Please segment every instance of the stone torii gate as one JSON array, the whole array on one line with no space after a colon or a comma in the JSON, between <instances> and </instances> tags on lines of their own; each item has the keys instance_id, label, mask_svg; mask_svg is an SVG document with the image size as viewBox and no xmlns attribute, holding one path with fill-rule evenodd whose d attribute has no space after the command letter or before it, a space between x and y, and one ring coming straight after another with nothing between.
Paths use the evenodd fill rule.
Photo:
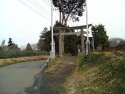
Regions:
<instances>
[{"instance_id":1,"label":"stone torii gate","mask_svg":"<svg viewBox=\"0 0 125 94\"><path fill-rule=\"evenodd\" d=\"M86 25L84 25L80 26L68 27L55 27L52 29L60 31L58 33L54 33L54 36L59 35L59 55L62 57L64 54L64 35L77 35L77 36L81 35L81 50L82 54L85 54L84 49L84 34L86 34L86 32L82 30L85 29L86 29ZM75 31L76 30L80 30L80 32L69 32L65 32L65 30L70 30L71 31L71 30ZM92 24L89 24L88 27L92 26Z\"/></svg>"}]
</instances>

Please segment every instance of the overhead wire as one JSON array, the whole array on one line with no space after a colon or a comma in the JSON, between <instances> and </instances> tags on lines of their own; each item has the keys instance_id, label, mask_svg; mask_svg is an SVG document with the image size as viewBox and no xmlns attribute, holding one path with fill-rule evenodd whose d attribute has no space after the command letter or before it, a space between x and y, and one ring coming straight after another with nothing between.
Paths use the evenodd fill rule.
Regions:
<instances>
[{"instance_id":1,"label":"overhead wire","mask_svg":"<svg viewBox=\"0 0 125 94\"><path fill-rule=\"evenodd\" d=\"M38 14L42 17L46 19L46 17L36 10L26 3L21 0L17 0L19 1L24 5L33 11ZM47 19L48 23L49 22L51 21Z\"/></svg>"},{"instance_id":2,"label":"overhead wire","mask_svg":"<svg viewBox=\"0 0 125 94\"><path fill-rule=\"evenodd\" d=\"M51 7L51 1L47 0L43 0L46 4L47 5L50 7ZM53 10L57 10L54 6L53 4Z\"/></svg>"},{"instance_id":3,"label":"overhead wire","mask_svg":"<svg viewBox=\"0 0 125 94\"><path fill-rule=\"evenodd\" d=\"M47 5L51 7L51 2L47 2L47 0L43 0Z\"/></svg>"},{"instance_id":4,"label":"overhead wire","mask_svg":"<svg viewBox=\"0 0 125 94\"><path fill-rule=\"evenodd\" d=\"M50 12L48 10L48 12L44 10L44 8L38 3L34 0L27 0L33 7L39 11L40 11L41 14L45 16L44 17L50 21L52 19L50 19L45 15L48 15L49 14L50 16Z\"/></svg>"},{"instance_id":5,"label":"overhead wire","mask_svg":"<svg viewBox=\"0 0 125 94\"><path fill-rule=\"evenodd\" d=\"M43 7L43 5L39 2L37 1L39 0L27 0L29 1L33 4L34 4L39 8L43 10L44 9L46 9L48 12L49 10L48 9ZM44 10L44 11L45 11L45 10Z\"/></svg>"},{"instance_id":6,"label":"overhead wire","mask_svg":"<svg viewBox=\"0 0 125 94\"><path fill-rule=\"evenodd\" d=\"M51 4L52 0L43 0L46 4L46 5L50 4L49 5L51 8ZM53 16L56 20L60 18L57 17L57 12L55 16L55 12ZM54 4L53 6L53 11L57 11L58 9L54 7Z\"/></svg>"},{"instance_id":7,"label":"overhead wire","mask_svg":"<svg viewBox=\"0 0 125 94\"><path fill-rule=\"evenodd\" d=\"M46 14L47 16L48 14L51 15L50 9L49 11L48 8L44 6L37 0L26 0L33 5L35 8L36 6L36 10L37 9L41 12L43 12L41 13L47 17ZM53 17L56 19L58 18L54 15ZM40 0L40 1L41 1L42 0ZM47 5L47 4L46 3L46 5ZM50 8L51 8L51 7L50 6ZM45 11L45 9L46 9L46 10ZM49 18L47 18L47 19L48 19Z\"/></svg>"},{"instance_id":8,"label":"overhead wire","mask_svg":"<svg viewBox=\"0 0 125 94\"><path fill-rule=\"evenodd\" d=\"M24 0L28 2L24 2L23 0L19 0L19 1L32 10L38 14L42 17L45 18L43 19L49 22L52 20L48 18L51 18L45 15L49 15L47 14L51 15L51 12L46 12L49 10L45 11L44 9L49 9L44 6L44 8L41 3L44 3L42 2L40 3L41 0L37 1L39 0ZM56 17L58 16L53 15L55 16L53 16L55 20L59 19ZM47 2L45 2L46 4L47 5L48 5ZM49 4L49 1L48 2ZM46 23L47 23L47 22L46 21ZM44 1L45 1L45 0L44 0Z\"/></svg>"},{"instance_id":9,"label":"overhead wire","mask_svg":"<svg viewBox=\"0 0 125 94\"><path fill-rule=\"evenodd\" d=\"M43 2L47 4L44 4L51 8L51 5L45 2L44 0L41 2L41 0L33 0L35 1L42 7L43 6Z\"/></svg>"}]
</instances>

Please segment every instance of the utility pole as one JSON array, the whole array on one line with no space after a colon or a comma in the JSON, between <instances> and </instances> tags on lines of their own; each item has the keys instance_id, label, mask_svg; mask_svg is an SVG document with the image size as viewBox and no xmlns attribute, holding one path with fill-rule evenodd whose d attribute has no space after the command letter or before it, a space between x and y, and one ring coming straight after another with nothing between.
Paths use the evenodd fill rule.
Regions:
<instances>
[{"instance_id":1,"label":"utility pole","mask_svg":"<svg viewBox=\"0 0 125 94\"><path fill-rule=\"evenodd\" d=\"M55 49L54 44L53 31L53 4L52 0L51 1L51 47L50 58L53 59L55 58L55 52L54 47Z\"/></svg>"},{"instance_id":2,"label":"utility pole","mask_svg":"<svg viewBox=\"0 0 125 94\"><path fill-rule=\"evenodd\" d=\"M87 35L86 46L86 55L88 55L89 49L89 43L90 45L89 37L88 32L89 34L88 29L88 9L87 4L87 0L86 1L86 31Z\"/></svg>"},{"instance_id":3,"label":"utility pole","mask_svg":"<svg viewBox=\"0 0 125 94\"><path fill-rule=\"evenodd\" d=\"M60 7L59 10L59 14L60 18L59 16L59 21L61 24L61 9L62 11L61 6L61 0L59 0Z\"/></svg>"}]
</instances>

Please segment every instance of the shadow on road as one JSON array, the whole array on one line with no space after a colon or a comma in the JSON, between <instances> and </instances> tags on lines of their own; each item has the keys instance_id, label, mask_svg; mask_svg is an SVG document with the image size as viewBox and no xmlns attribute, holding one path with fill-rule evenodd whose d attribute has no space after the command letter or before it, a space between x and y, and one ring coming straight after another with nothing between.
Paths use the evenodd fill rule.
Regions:
<instances>
[{"instance_id":1,"label":"shadow on road","mask_svg":"<svg viewBox=\"0 0 125 94\"><path fill-rule=\"evenodd\" d=\"M25 89L26 93L31 94L65 94L65 90L63 84L66 80L67 77L70 76L70 75L75 67L75 64L60 63L56 69L52 71L47 72L43 71L37 74L34 78L34 84L32 86Z\"/></svg>"}]
</instances>

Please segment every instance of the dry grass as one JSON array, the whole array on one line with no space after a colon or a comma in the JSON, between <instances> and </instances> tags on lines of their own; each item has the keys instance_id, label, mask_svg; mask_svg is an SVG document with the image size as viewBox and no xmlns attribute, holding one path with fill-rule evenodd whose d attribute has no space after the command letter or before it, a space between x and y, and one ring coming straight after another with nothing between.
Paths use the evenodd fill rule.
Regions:
<instances>
[{"instance_id":1,"label":"dry grass","mask_svg":"<svg viewBox=\"0 0 125 94\"><path fill-rule=\"evenodd\" d=\"M8 65L22 62L29 61L43 60L47 60L48 59L48 55L43 55L39 56L34 56L26 57L12 58L4 59L0 59L0 67Z\"/></svg>"},{"instance_id":2,"label":"dry grass","mask_svg":"<svg viewBox=\"0 0 125 94\"><path fill-rule=\"evenodd\" d=\"M66 88L67 89L65 94L125 94L125 84L124 86L125 80L125 69L124 71L125 65L125 59L124 57L110 56L110 53L99 54L101 55L101 57L97 55L98 56L96 56L97 53L90 55L87 57L79 61L81 62L78 63L83 62L81 69L77 68L81 66L78 65L78 66L74 72L66 81L64 85ZM94 55L94 59L93 57Z\"/></svg>"}]
</instances>

